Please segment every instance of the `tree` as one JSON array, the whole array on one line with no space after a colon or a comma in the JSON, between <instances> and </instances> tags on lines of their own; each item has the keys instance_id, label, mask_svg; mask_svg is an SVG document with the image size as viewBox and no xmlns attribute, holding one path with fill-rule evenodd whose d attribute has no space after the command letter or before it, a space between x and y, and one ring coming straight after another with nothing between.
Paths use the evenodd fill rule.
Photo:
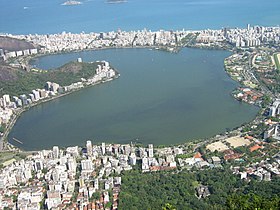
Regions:
<instances>
[{"instance_id":1,"label":"tree","mask_svg":"<svg viewBox=\"0 0 280 210\"><path fill-rule=\"evenodd\" d=\"M112 203L111 202L107 202L109 203L106 203L105 208L111 209L110 208L112 207Z\"/></svg>"},{"instance_id":2,"label":"tree","mask_svg":"<svg viewBox=\"0 0 280 210\"><path fill-rule=\"evenodd\" d=\"M95 200L99 200L101 195L100 196L100 192L94 192L92 196L93 199Z\"/></svg>"},{"instance_id":3,"label":"tree","mask_svg":"<svg viewBox=\"0 0 280 210\"><path fill-rule=\"evenodd\" d=\"M162 209L163 210L176 210L175 207L174 208L171 204L167 203L166 203Z\"/></svg>"},{"instance_id":4,"label":"tree","mask_svg":"<svg viewBox=\"0 0 280 210\"><path fill-rule=\"evenodd\" d=\"M265 95L263 97L263 107L267 107L270 103L271 104L272 101L270 97L271 96Z\"/></svg>"},{"instance_id":5,"label":"tree","mask_svg":"<svg viewBox=\"0 0 280 210\"><path fill-rule=\"evenodd\" d=\"M279 197L274 197L270 200L252 193L245 195L243 194L239 195L235 194L231 195L227 198L226 207L227 209L232 210L240 210L238 209L251 210L249 209L255 210L253 209L259 210L263 209L274 210L278 209L279 205L280 205L280 201Z\"/></svg>"},{"instance_id":6,"label":"tree","mask_svg":"<svg viewBox=\"0 0 280 210\"><path fill-rule=\"evenodd\" d=\"M0 133L3 133L5 129L4 126L0 125Z\"/></svg>"},{"instance_id":7,"label":"tree","mask_svg":"<svg viewBox=\"0 0 280 210\"><path fill-rule=\"evenodd\" d=\"M49 171L48 170L47 168L43 168L42 171L43 174L45 174Z\"/></svg>"}]
</instances>

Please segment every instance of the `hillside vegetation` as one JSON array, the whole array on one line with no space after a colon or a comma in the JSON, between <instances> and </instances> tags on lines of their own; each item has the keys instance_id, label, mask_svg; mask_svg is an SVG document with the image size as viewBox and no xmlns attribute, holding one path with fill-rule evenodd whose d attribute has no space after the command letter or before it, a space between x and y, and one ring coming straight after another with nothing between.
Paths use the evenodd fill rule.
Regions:
<instances>
[{"instance_id":1,"label":"hillside vegetation","mask_svg":"<svg viewBox=\"0 0 280 210\"><path fill-rule=\"evenodd\" d=\"M193 210L210 209L219 209L223 210L230 209L253 209L266 209L277 210L280 205L280 199L279 195L280 189L280 179L276 178L269 182L261 182L253 180L249 183L240 179L240 177L234 175L230 169L213 169L211 171L207 170L195 171L194 172L188 171L175 172L173 171L165 171L150 173L142 173L136 170L124 172L122 179L122 183L119 201L119 209L122 210L128 209L132 210L151 209L189 209ZM211 195L205 198L199 199L196 195L196 187L200 185L208 186Z\"/></svg>"},{"instance_id":2,"label":"hillside vegetation","mask_svg":"<svg viewBox=\"0 0 280 210\"><path fill-rule=\"evenodd\" d=\"M0 36L0 49L2 49L8 51L17 51L21 50L30 49L36 48L36 46L31 43L30 43L26 41L13 38L8 37Z\"/></svg>"},{"instance_id":3,"label":"hillside vegetation","mask_svg":"<svg viewBox=\"0 0 280 210\"><path fill-rule=\"evenodd\" d=\"M0 96L4 94L17 95L30 93L34 89L43 88L46 82L48 81L57 83L62 86L69 85L75 82L81 81L81 77L87 79L95 75L98 63L86 63L70 62L59 68L54 70L39 72L28 72L24 71L5 65L0 65Z\"/></svg>"}]
</instances>

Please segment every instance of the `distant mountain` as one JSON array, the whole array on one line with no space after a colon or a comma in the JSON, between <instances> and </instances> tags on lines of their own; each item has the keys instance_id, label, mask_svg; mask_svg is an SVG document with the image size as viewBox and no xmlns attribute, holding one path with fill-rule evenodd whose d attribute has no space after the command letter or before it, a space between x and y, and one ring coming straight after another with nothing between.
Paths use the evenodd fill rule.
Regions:
<instances>
[{"instance_id":1,"label":"distant mountain","mask_svg":"<svg viewBox=\"0 0 280 210\"><path fill-rule=\"evenodd\" d=\"M0 36L0 49L3 49L5 51L15 51L28 49L37 48L33 44L26 41L17 39L4 36Z\"/></svg>"}]
</instances>

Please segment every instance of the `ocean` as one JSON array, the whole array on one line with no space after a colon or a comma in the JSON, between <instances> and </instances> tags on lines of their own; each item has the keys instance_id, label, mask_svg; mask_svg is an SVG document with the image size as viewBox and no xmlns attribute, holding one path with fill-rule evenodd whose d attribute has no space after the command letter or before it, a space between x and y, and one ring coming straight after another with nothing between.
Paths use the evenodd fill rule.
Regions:
<instances>
[{"instance_id":1,"label":"ocean","mask_svg":"<svg viewBox=\"0 0 280 210\"><path fill-rule=\"evenodd\" d=\"M96 32L118 30L137 30L146 28L153 30L166 29L164 30L188 29L192 30L211 29L219 29L223 27L246 27L247 24L255 25L274 26L279 25L280 15L279 11L280 5L280 0L274 0L265 1L261 0L129 0L123 3L110 4L105 0L80 0L82 5L66 6L60 5L66 0L0 0L0 12L1 16L0 27L0 33L25 34L39 34L60 33L64 31L76 33L85 32Z\"/></svg>"}]
</instances>

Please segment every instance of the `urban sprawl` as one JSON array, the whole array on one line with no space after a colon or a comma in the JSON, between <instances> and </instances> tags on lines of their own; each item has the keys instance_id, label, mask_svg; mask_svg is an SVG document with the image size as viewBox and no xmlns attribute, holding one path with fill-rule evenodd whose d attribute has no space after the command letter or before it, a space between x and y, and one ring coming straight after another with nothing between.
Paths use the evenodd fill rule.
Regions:
<instances>
[{"instance_id":1,"label":"urban sprawl","mask_svg":"<svg viewBox=\"0 0 280 210\"><path fill-rule=\"evenodd\" d=\"M231 94L237 99L260 107L260 112L254 120L235 129L204 140L199 140L175 146L155 147L151 144L144 146L133 143L127 144L93 144L89 139L84 147L77 146L62 148L55 146L50 150L37 151L30 153L23 151L24 157L16 155L2 163L0 177L0 209L7 207L14 209L39 209L43 206L48 209L117 209L122 180L122 172L128 170L134 170L138 167L144 173L165 170L202 170L216 168L222 168L230 162L232 172L244 180L257 179L261 181L269 181L280 174L280 155L279 151L280 129L280 99L277 86L279 82L275 76L280 70L280 27L272 27L252 26L242 29L238 28L232 29L226 28L219 30L185 31L186 30L168 31L161 30L154 32L147 30L125 32L120 30L114 32L81 34L66 33L46 35L16 35L6 34L0 35L27 41L39 47L20 51L10 51L0 50L0 59L15 67L21 68L28 72L37 70L28 64L30 57L53 53L109 48L146 47L177 53L181 47L190 47L231 50L233 54L224 60L225 71L235 80L240 83L240 87ZM21 154L19 150L7 142L8 132L15 122L16 118L25 108L87 86L96 84L116 78L117 74L107 61L101 61L97 68L95 76L87 80L81 78L81 81L67 86L61 86L51 81L40 89L18 96L3 95L0 99L0 125L4 125L7 129L2 133L1 148L3 152L11 151L17 154ZM197 196L202 199L211 194L206 186L199 186L197 190Z\"/></svg>"}]
</instances>

